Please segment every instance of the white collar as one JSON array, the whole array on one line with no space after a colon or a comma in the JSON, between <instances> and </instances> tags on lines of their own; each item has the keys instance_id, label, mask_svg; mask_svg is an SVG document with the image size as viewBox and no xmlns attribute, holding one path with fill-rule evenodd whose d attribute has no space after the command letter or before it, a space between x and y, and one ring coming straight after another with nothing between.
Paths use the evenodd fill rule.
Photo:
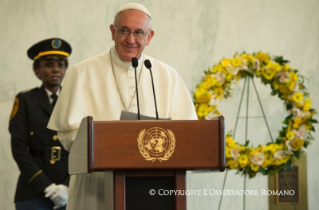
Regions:
<instances>
[{"instance_id":1,"label":"white collar","mask_svg":"<svg viewBox=\"0 0 319 210\"><path fill-rule=\"evenodd\" d=\"M49 98L51 98L51 96L53 93L49 90L44 87L45 90ZM55 94L58 96L59 96L60 91L60 87Z\"/></svg>"}]
</instances>

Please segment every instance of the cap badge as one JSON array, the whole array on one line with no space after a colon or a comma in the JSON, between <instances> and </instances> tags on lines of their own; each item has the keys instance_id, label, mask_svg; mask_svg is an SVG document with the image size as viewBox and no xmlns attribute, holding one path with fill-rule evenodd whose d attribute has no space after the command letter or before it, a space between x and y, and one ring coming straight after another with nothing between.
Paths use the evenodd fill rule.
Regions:
<instances>
[{"instance_id":1,"label":"cap badge","mask_svg":"<svg viewBox=\"0 0 319 210\"><path fill-rule=\"evenodd\" d=\"M54 49L56 49L60 48L62 44L61 40L52 40L51 44Z\"/></svg>"}]
</instances>

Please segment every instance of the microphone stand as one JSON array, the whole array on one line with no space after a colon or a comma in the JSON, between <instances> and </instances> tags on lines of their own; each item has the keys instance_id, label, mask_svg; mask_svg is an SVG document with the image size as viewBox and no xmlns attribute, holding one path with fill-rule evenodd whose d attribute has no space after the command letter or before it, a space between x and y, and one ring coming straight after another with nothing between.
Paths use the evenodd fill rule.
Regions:
<instances>
[{"instance_id":1,"label":"microphone stand","mask_svg":"<svg viewBox=\"0 0 319 210\"><path fill-rule=\"evenodd\" d=\"M140 114L139 101L138 92L138 88L137 77L136 68L138 65L138 60L135 56L133 59L132 57L132 63L135 70L135 76L136 92L137 99L138 115L138 120L140 120Z\"/></svg>"}]
</instances>

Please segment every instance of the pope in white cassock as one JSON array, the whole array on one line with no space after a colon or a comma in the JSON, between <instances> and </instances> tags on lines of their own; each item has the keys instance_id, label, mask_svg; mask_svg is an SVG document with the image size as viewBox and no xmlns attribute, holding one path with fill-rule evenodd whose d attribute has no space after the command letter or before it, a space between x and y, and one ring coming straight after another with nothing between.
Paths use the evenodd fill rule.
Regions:
<instances>
[{"instance_id":1,"label":"pope in white cassock","mask_svg":"<svg viewBox=\"0 0 319 210\"><path fill-rule=\"evenodd\" d=\"M151 14L144 6L134 3L129 3L120 8L115 15L114 23L109 26L115 45L107 52L85 60L74 66L70 69L61 92L59 98L49 122L48 128L58 131L58 137L65 149L70 151L82 118L92 116L95 121L119 120L121 111L125 110L137 113L137 102L135 94L135 81L134 68L130 65L133 57L138 58L137 74L140 110L141 114L155 117L155 107L153 98L152 85L149 70L143 66L144 60L149 59L152 64L152 69L157 100L159 118L170 118L174 120L193 120L197 118L190 95L184 83L178 73L173 68L162 62L143 54L144 47L148 45L155 33L151 28ZM112 179L112 170L103 172L95 172L91 174L72 175L70 182L67 209L81 209L100 210L106 207L113 208L112 199L105 199L113 190L106 190L104 184L105 180Z\"/></svg>"}]
</instances>

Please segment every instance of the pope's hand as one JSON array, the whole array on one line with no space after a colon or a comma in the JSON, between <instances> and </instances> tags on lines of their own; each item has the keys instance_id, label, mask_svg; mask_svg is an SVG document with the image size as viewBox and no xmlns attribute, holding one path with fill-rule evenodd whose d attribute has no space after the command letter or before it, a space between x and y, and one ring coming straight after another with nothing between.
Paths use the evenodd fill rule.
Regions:
<instances>
[{"instance_id":1,"label":"pope's hand","mask_svg":"<svg viewBox=\"0 0 319 210\"><path fill-rule=\"evenodd\" d=\"M61 207L66 205L67 204L68 192L68 187L64 185L61 184L56 186L58 190L55 192L56 193L49 198L54 202L54 206L53 209L57 209Z\"/></svg>"}]
</instances>

